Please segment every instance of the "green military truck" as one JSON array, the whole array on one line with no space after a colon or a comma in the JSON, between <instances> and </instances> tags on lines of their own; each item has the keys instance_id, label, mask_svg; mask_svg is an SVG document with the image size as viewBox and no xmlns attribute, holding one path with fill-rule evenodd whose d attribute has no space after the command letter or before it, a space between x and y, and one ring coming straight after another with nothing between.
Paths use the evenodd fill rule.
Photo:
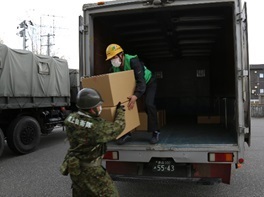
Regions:
<instances>
[{"instance_id":1,"label":"green military truck","mask_svg":"<svg viewBox=\"0 0 264 197\"><path fill-rule=\"evenodd\" d=\"M16 153L23 154L29 153L37 148L40 140L41 134L49 134L55 126L62 125L68 111L72 105L71 93L75 95L78 88L78 71L69 69L67 61L55 57L36 55L29 51L12 49L0 43L0 155L2 154L6 140L10 149Z\"/></svg>"}]
</instances>

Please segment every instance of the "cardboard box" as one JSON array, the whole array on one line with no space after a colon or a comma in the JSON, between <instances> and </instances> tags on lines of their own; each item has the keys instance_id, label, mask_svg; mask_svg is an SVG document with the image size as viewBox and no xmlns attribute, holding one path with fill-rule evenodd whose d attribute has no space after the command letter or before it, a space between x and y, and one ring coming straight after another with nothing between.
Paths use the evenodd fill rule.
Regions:
<instances>
[{"instance_id":1,"label":"cardboard box","mask_svg":"<svg viewBox=\"0 0 264 197\"><path fill-rule=\"evenodd\" d=\"M131 71L126 71L107 74L94 76L82 79L82 87L85 88L92 88L97 90L101 95L104 102L102 106L105 107L110 107L115 106L120 102L122 103L128 101L128 97L132 95L133 95L136 84L133 70L129 70Z\"/></svg>"},{"instance_id":2,"label":"cardboard box","mask_svg":"<svg viewBox=\"0 0 264 197\"><path fill-rule=\"evenodd\" d=\"M125 116L126 126L124 130L117 138L117 139L124 135L125 134L131 131L140 125L139 118L138 110L137 105L134 105L134 107L132 110L128 110L127 106L128 102L123 103L123 104L125 107ZM115 113L116 111L116 107L103 107L102 111L100 116L106 120L113 122L114 120Z\"/></svg>"},{"instance_id":3,"label":"cardboard box","mask_svg":"<svg viewBox=\"0 0 264 197\"><path fill-rule=\"evenodd\" d=\"M146 112L139 112L139 117L140 125L135 129L138 130L143 131L147 131L148 126L147 121L147 116Z\"/></svg>"},{"instance_id":4,"label":"cardboard box","mask_svg":"<svg viewBox=\"0 0 264 197\"><path fill-rule=\"evenodd\" d=\"M136 129L138 131L147 131L148 127L148 122L147 113L145 112L139 112L139 116L140 124ZM166 115L165 110L158 110L157 113L158 125L158 129L159 129L165 125L166 123Z\"/></svg>"},{"instance_id":5,"label":"cardboard box","mask_svg":"<svg viewBox=\"0 0 264 197\"><path fill-rule=\"evenodd\" d=\"M197 123L200 124L220 124L220 116L198 116L197 119Z\"/></svg>"}]
</instances>

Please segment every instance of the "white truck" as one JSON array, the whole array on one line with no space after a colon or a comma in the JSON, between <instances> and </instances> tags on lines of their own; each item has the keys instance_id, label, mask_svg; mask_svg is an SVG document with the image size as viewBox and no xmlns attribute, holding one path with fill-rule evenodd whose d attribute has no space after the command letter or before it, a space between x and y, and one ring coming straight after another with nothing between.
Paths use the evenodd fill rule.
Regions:
<instances>
[{"instance_id":1,"label":"white truck","mask_svg":"<svg viewBox=\"0 0 264 197\"><path fill-rule=\"evenodd\" d=\"M83 5L83 16L80 16L80 76L90 76L108 73L111 66L105 59L105 49L109 44L114 43L121 45L126 53L133 55L137 54L149 69L156 73L158 85L156 99L157 108L166 111L166 123L161 129L160 142L154 145L149 144L150 133L144 132L132 132L132 141L122 145L118 145L114 142L108 143L108 150L103 163L113 179L118 181L137 180L154 181L158 180L169 181L189 180L204 183L230 183L232 166L239 168L244 162L244 154L246 143L250 146L250 96L246 4L238 0L122 0Z\"/></svg>"}]
</instances>

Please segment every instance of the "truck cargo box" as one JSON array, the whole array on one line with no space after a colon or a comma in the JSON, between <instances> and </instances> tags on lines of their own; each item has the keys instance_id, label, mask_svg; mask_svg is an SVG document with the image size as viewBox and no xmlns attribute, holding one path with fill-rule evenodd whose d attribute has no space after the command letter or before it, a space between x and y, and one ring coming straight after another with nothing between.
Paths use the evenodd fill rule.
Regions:
<instances>
[{"instance_id":1,"label":"truck cargo box","mask_svg":"<svg viewBox=\"0 0 264 197\"><path fill-rule=\"evenodd\" d=\"M247 86L248 81L241 71L249 69L243 52L248 50L240 47L247 47L246 32L238 33L243 29L235 23L245 16L236 14L238 8L234 1L195 1L190 0L179 3L172 1L162 1L156 5L151 1L144 2L140 1L116 1L100 6L93 4L87 4L83 6L84 12L84 23L88 28L89 33L83 37L86 51L84 55L92 57L85 59L87 74L95 75L107 73L112 69L109 61L105 61L105 49L111 43L116 43L123 47L125 53L138 56L145 64L151 70L158 76L156 102L158 109L165 110L167 115L167 127L170 123L187 124L197 124L201 117L218 117L217 124L223 135L232 133L236 136L238 125L241 125L239 116L245 116L246 124L249 124L249 111L248 104L249 100ZM240 35L244 35L244 44L240 43ZM240 96L246 97L244 103L240 102ZM244 90L240 88L242 82L245 86ZM234 137L234 143L238 143L236 137ZM239 77L245 81L238 81Z\"/></svg>"},{"instance_id":2,"label":"truck cargo box","mask_svg":"<svg viewBox=\"0 0 264 197\"><path fill-rule=\"evenodd\" d=\"M70 84L68 64L66 60L60 59L58 58L40 55L36 55L29 51L12 49L0 43L0 109L8 109L40 107L67 106L70 104Z\"/></svg>"}]
</instances>

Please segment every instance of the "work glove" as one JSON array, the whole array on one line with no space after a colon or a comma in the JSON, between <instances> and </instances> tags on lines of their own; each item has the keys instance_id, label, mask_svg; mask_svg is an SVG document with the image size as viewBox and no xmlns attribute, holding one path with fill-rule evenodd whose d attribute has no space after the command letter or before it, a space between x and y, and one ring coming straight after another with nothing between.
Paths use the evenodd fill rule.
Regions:
<instances>
[{"instance_id":1,"label":"work glove","mask_svg":"<svg viewBox=\"0 0 264 197\"><path fill-rule=\"evenodd\" d=\"M125 106L120 103L122 102L119 102L116 106L116 110L118 110L120 107L124 112L125 110Z\"/></svg>"}]
</instances>

